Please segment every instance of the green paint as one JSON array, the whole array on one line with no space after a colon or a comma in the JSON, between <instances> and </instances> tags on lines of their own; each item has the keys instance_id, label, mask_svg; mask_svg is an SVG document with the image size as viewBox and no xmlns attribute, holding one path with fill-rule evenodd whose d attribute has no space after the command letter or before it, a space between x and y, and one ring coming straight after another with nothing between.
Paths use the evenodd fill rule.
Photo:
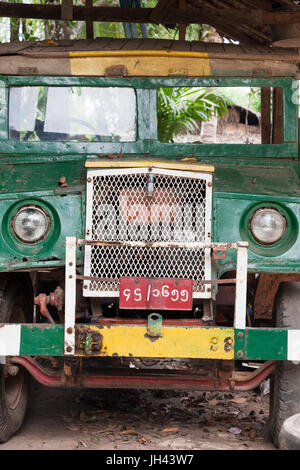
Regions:
<instances>
[{"instance_id":1,"label":"green paint","mask_svg":"<svg viewBox=\"0 0 300 470\"><path fill-rule=\"evenodd\" d=\"M162 322L163 318L161 314L155 313L153 313L149 315L148 316L147 335L153 337L161 337L162 335Z\"/></svg>"},{"instance_id":2,"label":"green paint","mask_svg":"<svg viewBox=\"0 0 300 470\"><path fill-rule=\"evenodd\" d=\"M264 272L300 272L300 241L298 235L298 221L300 217L300 195L297 134L297 105L292 101L297 93L296 82L290 78L255 79L222 77L188 78L181 77L163 78L53 77L10 77L0 77L0 215L0 271L7 271L43 267L64 266L66 236L85 237L85 197L86 177L85 160L103 158L107 155L121 153L123 158L139 159L152 158L180 161L184 157L194 157L200 162L213 164L216 168L214 179L212 241L232 242L250 238L243 223L248 212L255 204L277 204L290 215L291 229L284 243L273 252L251 243L249 253L249 270ZM284 143L280 145L202 144L166 144L157 141L156 89L165 86L282 86L284 91ZM118 86L135 88L137 99L137 141L128 143L68 142L18 142L7 139L8 115L8 87L25 85L82 86ZM53 229L45 241L31 246L19 242L11 233L10 221L15 208L30 201L34 201L47 209L53 223ZM235 251L228 250L226 260L219 260L220 274L235 267ZM79 268L83 262L83 251L77 251ZM63 175L68 185L63 188L58 182Z\"/></svg>"},{"instance_id":3,"label":"green paint","mask_svg":"<svg viewBox=\"0 0 300 470\"><path fill-rule=\"evenodd\" d=\"M62 325L38 326L33 324L31 325L21 325L20 355L34 355L47 356L51 355L56 356L63 356L64 334L64 329Z\"/></svg>"},{"instance_id":4,"label":"green paint","mask_svg":"<svg viewBox=\"0 0 300 470\"><path fill-rule=\"evenodd\" d=\"M235 359L244 360L287 360L287 352L288 330L284 329L270 328L247 328L244 330L235 330ZM43 325L30 324L26 325L21 325L21 334L20 355L59 356L63 356L64 334L64 329L63 325ZM90 338L88 338L85 347L85 352L87 356L90 348ZM222 330L222 327L199 327L204 329ZM156 331L155 337L159 335L159 331ZM81 325L84 328L90 325Z\"/></svg>"},{"instance_id":5,"label":"green paint","mask_svg":"<svg viewBox=\"0 0 300 470\"><path fill-rule=\"evenodd\" d=\"M287 360L288 333L287 330L271 328L247 328L244 330L235 330L235 359L254 360Z\"/></svg>"}]
</instances>

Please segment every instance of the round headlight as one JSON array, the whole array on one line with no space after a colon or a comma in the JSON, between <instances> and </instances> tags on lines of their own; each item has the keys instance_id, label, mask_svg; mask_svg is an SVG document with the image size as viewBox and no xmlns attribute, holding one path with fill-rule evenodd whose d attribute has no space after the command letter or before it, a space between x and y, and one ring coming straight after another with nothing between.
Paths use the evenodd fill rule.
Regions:
<instances>
[{"instance_id":1,"label":"round headlight","mask_svg":"<svg viewBox=\"0 0 300 470\"><path fill-rule=\"evenodd\" d=\"M49 223L48 218L45 212L41 209L37 207L33 206L25 206L20 208L14 217L12 223L12 227L15 234L22 242L29 243L35 243L42 239L47 232L49 227Z\"/></svg>"},{"instance_id":2,"label":"round headlight","mask_svg":"<svg viewBox=\"0 0 300 470\"><path fill-rule=\"evenodd\" d=\"M255 211L253 215L250 222L250 229L253 236L257 242L266 245L273 244L279 241L284 235L286 231L287 226L287 222L285 217L279 212L275 209L271 208L262 208Z\"/></svg>"}]
</instances>

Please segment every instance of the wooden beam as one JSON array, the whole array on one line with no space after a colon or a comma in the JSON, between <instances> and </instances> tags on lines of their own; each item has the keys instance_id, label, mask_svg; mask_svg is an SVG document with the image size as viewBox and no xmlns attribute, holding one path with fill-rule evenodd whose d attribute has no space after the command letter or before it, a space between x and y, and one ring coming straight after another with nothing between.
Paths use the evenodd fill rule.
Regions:
<instances>
[{"instance_id":1,"label":"wooden beam","mask_svg":"<svg viewBox=\"0 0 300 470\"><path fill-rule=\"evenodd\" d=\"M151 21L156 23L158 24L163 22L164 18L167 13L169 6L170 8L170 4L169 0L158 0L158 2L154 9L152 11L149 17Z\"/></svg>"},{"instance_id":2,"label":"wooden beam","mask_svg":"<svg viewBox=\"0 0 300 470\"><path fill-rule=\"evenodd\" d=\"M61 9L61 19L65 21L69 21L73 20L73 0L62 0Z\"/></svg>"},{"instance_id":3,"label":"wooden beam","mask_svg":"<svg viewBox=\"0 0 300 470\"><path fill-rule=\"evenodd\" d=\"M241 9L239 10L231 8L220 10L210 8L202 7L198 9L194 8L187 9L173 8L169 7L161 20L161 24L191 24L238 25L256 25L279 24L287 24L300 23L300 11L266 11L255 9ZM149 23L154 22L152 15L155 9L147 8L132 8L102 7L96 6L92 7L78 6L73 6L73 20L84 21L121 22L144 23ZM24 4L0 2L0 17L30 18L45 19L61 19L61 5Z\"/></svg>"},{"instance_id":4,"label":"wooden beam","mask_svg":"<svg viewBox=\"0 0 300 470\"><path fill-rule=\"evenodd\" d=\"M93 31L93 21L86 21L86 38L89 39L93 39L94 34ZM86 3L86 8L90 8L93 7L93 0L86 0L85 5Z\"/></svg>"},{"instance_id":5,"label":"wooden beam","mask_svg":"<svg viewBox=\"0 0 300 470\"><path fill-rule=\"evenodd\" d=\"M271 144L271 91L270 87L262 87L261 90L261 144Z\"/></svg>"},{"instance_id":6,"label":"wooden beam","mask_svg":"<svg viewBox=\"0 0 300 470\"><path fill-rule=\"evenodd\" d=\"M178 28L179 32L179 40L185 40L186 32L186 25L184 24L179 24ZM178 7L182 9L185 9L186 7L186 0L178 0Z\"/></svg>"},{"instance_id":7,"label":"wooden beam","mask_svg":"<svg viewBox=\"0 0 300 470\"><path fill-rule=\"evenodd\" d=\"M273 110L272 135L272 144L283 144L283 89L280 87L274 87L273 89L272 112Z\"/></svg>"}]
</instances>

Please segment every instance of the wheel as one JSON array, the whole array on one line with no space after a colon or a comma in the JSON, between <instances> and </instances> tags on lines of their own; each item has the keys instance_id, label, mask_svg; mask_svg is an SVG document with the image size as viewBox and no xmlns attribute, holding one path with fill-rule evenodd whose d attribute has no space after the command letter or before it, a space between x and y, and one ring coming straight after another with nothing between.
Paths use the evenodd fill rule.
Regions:
<instances>
[{"instance_id":1,"label":"wheel","mask_svg":"<svg viewBox=\"0 0 300 470\"><path fill-rule=\"evenodd\" d=\"M0 364L0 442L6 442L12 435L18 431L22 424L24 419L27 405L30 381L30 377L26 370L20 367L16 375L10 375L5 372L5 367ZM24 323L27 321L31 321L33 301L29 286L23 275L19 276L0 276L0 323Z\"/></svg>"},{"instance_id":2,"label":"wheel","mask_svg":"<svg viewBox=\"0 0 300 470\"><path fill-rule=\"evenodd\" d=\"M292 416L285 420L281 428L279 435L278 441L278 445L279 449L284 450L300 450L300 413Z\"/></svg>"},{"instance_id":3,"label":"wheel","mask_svg":"<svg viewBox=\"0 0 300 470\"><path fill-rule=\"evenodd\" d=\"M284 422L291 416L300 412L300 364L289 361L277 361L275 371L271 379L270 396L270 433L275 446L279 446L279 434ZM289 282L291 283L282 283L279 288L275 301L274 308L277 327L292 328L300 328L300 283Z\"/></svg>"}]
</instances>

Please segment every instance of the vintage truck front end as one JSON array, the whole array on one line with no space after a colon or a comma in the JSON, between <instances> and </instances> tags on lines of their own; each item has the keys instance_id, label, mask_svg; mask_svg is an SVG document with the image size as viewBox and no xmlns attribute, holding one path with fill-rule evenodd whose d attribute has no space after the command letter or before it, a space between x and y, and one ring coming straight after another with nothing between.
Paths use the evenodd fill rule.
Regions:
<instances>
[{"instance_id":1,"label":"vintage truck front end","mask_svg":"<svg viewBox=\"0 0 300 470\"><path fill-rule=\"evenodd\" d=\"M21 420L13 416L21 401L28 373L41 383L50 387L149 388L216 390L251 390L268 377L275 377L275 389L280 383L278 368L300 362L300 325L295 322L284 323L288 295L283 289L293 289L300 279L300 241L298 234L300 207L298 152L296 65L292 53L283 70L278 67L278 57L266 56L262 62L251 52L237 59L232 70L232 51L211 59L208 53L164 50L162 45L160 51L100 51L42 49L16 54L14 64L7 65L0 55L1 87L0 135L1 139L0 250L0 354L3 382L0 415L4 423L0 440L6 440L20 425ZM157 92L160 87L247 87L281 90L282 108L273 111L282 127L282 142L247 145L240 144L164 143L159 141L157 131ZM90 89L90 107L100 95L104 104L99 118L106 117L106 134L98 135L81 107L77 106L73 138L68 138L67 127L49 98L83 100ZM275 441L283 417L277 409L282 400L280 396L275 403L273 431ZM186 367L164 368L164 359L184 360ZM297 320L298 302L288 308ZM149 56L157 68L149 70ZM256 369L247 367L249 360L256 363ZM44 53L50 62L40 65ZM58 61L60 66L52 70L52 60ZM36 111L29 112L30 103L35 103ZM79 131L76 125L84 126L86 131ZM299 399L293 401L297 410Z\"/></svg>"}]
</instances>

